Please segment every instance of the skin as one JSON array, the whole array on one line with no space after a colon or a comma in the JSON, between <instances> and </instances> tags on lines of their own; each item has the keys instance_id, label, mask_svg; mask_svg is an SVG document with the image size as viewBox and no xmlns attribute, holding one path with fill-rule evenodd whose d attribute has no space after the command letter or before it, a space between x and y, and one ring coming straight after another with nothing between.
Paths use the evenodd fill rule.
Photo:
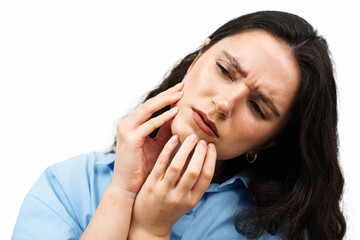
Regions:
<instances>
[{"instance_id":1,"label":"skin","mask_svg":"<svg viewBox=\"0 0 360 240\"><path fill-rule=\"evenodd\" d=\"M273 144L271 139L285 124L288 118L292 102L299 84L299 71L290 51L285 44L262 31L252 31L223 39L197 58L189 69L182 83L163 92L139 106L136 110L117 123L117 142L113 180L105 192L95 213L81 239L170 239L170 232L173 225L177 220L196 205L213 179L216 160L225 160L242 154L248 151L258 151ZM207 114L210 119L214 121L219 131L219 138L210 137L197 127L192 118L192 107L196 107ZM238 60L246 74L233 74L233 82L216 64L216 60L230 71L231 66L221 54L225 50ZM259 89L269 95L280 113L280 118L274 115L254 97L254 89ZM251 101L256 102L268 118L266 122L253 110ZM175 106L156 118L150 119L151 114L169 105ZM147 136L160 126L159 134L153 139Z\"/></svg>"},{"instance_id":2,"label":"skin","mask_svg":"<svg viewBox=\"0 0 360 240\"><path fill-rule=\"evenodd\" d=\"M86 229L81 237L82 240L103 239L111 240L114 239L127 239L131 222L132 211L136 197L141 187L144 183L163 149L165 144L171 136L169 121L177 114L178 109L174 108L153 119L149 119L152 114L168 105L176 103L183 95L181 91L183 84L179 84L171 88L146 101L130 114L117 123L117 141L114 170L113 178L111 183L104 193L99 205ZM158 135L153 140L148 136L151 132L160 127L161 127Z\"/></svg>"},{"instance_id":3,"label":"skin","mask_svg":"<svg viewBox=\"0 0 360 240\"><path fill-rule=\"evenodd\" d=\"M274 144L271 139L288 121L290 109L300 82L300 74L298 66L287 45L261 30L254 30L223 39L210 48L195 60L184 79L184 96L174 105L180 108L178 113L173 120L171 126L172 133L178 135L181 143L189 134L194 133L200 138L215 144L219 160L226 160L248 152L252 153L260 151ZM192 111L193 107L205 112L211 120L215 123L219 133L219 138L208 136L197 126L192 117ZM256 88L269 96L278 110L280 117L274 115L268 107L256 98ZM237 73L223 53L224 50L233 56L240 64L247 76ZM253 107L251 101L255 102L267 117L266 121L262 119ZM231 75L231 79L222 73L216 62L222 65ZM210 42L209 38L205 45Z\"/></svg>"},{"instance_id":4,"label":"skin","mask_svg":"<svg viewBox=\"0 0 360 240\"><path fill-rule=\"evenodd\" d=\"M179 107L179 111L171 123L171 132L179 139L181 146L177 152L175 141L166 144L153 170L138 194L134 206L129 239L169 239L172 226L178 219L195 206L209 185L215 170L215 152L206 147L206 142L212 142L216 146L217 160L226 160L240 155L246 152L259 151L274 144L272 139L286 123L289 118L291 106L299 85L300 74L296 62L287 46L264 31L250 31L223 39L197 58L189 69L184 79L183 97L174 106ZM215 122L219 133L219 137L212 137L206 134L197 126L192 117L192 111L193 107L205 112L211 120ZM271 112L269 108L257 98L255 90L259 90L267 95L272 100L278 111L279 116ZM241 64L243 73L236 73L229 61L224 55L224 50L233 56ZM252 107L254 102L258 105L264 115L265 119ZM197 144L189 140L189 135L202 139ZM226 69L230 76L218 66L216 62ZM175 151L175 156L169 164L171 156Z\"/></svg>"}]
</instances>

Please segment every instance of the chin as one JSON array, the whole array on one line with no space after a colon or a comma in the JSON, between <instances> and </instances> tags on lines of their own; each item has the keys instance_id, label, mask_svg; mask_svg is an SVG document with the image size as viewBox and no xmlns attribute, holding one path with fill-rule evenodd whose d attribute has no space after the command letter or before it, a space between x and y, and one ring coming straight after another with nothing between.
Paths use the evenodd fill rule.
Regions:
<instances>
[{"instance_id":1,"label":"chin","mask_svg":"<svg viewBox=\"0 0 360 240\"><path fill-rule=\"evenodd\" d=\"M171 123L171 129L172 135L177 135L180 143L183 143L186 138L193 133L197 134L190 128L190 127L184 124L178 124L178 123L175 118Z\"/></svg>"}]
</instances>

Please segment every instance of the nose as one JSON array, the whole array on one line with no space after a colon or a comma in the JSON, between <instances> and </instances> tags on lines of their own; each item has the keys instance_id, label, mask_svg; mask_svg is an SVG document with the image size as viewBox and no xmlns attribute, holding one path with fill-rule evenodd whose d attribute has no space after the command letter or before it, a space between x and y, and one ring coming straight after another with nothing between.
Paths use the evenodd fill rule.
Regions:
<instances>
[{"instance_id":1,"label":"nose","mask_svg":"<svg viewBox=\"0 0 360 240\"><path fill-rule=\"evenodd\" d=\"M222 118L226 118L230 117L231 113L231 103L228 99L224 99L214 98L213 101L214 106L215 104L215 108L216 112L220 114Z\"/></svg>"},{"instance_id":2,"label":"nose","mask_svg":"<svg viewBox=\"0 0 360 240\"><path fill-rule=\"evenodd\" d=\"M240 101L246 97L246 91L248 91L244 88L240 88L242 89L232 89L228 91L224 91L215 95L212 99L212 103L215 107L216 112L220 114L222 118L228 118L232 115L234 111L234 107L238 105Z\"/></svg>"}]
</instances>

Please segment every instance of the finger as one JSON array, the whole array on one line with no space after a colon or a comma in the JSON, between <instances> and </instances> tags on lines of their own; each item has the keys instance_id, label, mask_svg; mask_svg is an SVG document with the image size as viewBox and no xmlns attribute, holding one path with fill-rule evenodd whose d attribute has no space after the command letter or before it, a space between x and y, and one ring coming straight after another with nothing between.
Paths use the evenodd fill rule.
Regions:
<instances>
[{"instance_id":1,"label":"finger","mask_svg":"<svg viewBox=\"0 0 360 240\"><path fill-rule=\"evenodd\" d=\"M169 120L161 126L156 136L153 140L161 146L164 146L169 139L172 135L171 128L171 121Z\"/></svg>"},{"instance_id":2,"label":"finger","mask_svg":"<svg viewBox=\"0 0 360 240\"><path fill-rule=\"evenodd\" d=\"M159 155L157 160L149 176L150 177L156 179L162 179L164 175L172 154L176 147L179 141L178 136L174 134L167 142Z\"/></svg>"},{"instance_id":3,"label":"finger","mask_svg":"<svg viewBox=\"0 0 360 240\"><path fill-rule=\"evenodd\" d=\"M179 107L174 107L169 110L156 117L149 120L143 124L139 126L136 130L137 134L143 139L145 138L156 129L162 126L176 115L179 109Z\"/></svg>"},{"instance_id":4,"label":"finger","mask_svg":"<svg viewBox=\"0 0 360 240\"><path fill-rule=\"evenodd\" d=\"M165 175L163 179L167 184L169 186L174 186L178 179L190 154L196 144L197 138L195 134L191 134L191 135L187 137L174 157L172 161L166 171Z\"/></svg>"},{"instance_id":5,"label":"finger","mask_svg":"<svg viewBox=\"0 0 360 240\"><path fill-rule=\"evenodd\" d=\"M186 191L186 192L192 189L197 181L198 178L201 172L206 155L207 151L207 145L205 141L204 140L200 140L195 149L195 151L187 167L187 168L181 178L178 185L182 191Z\"/></svg>"},{"instance_id":6,"label":"finger","mask_svg":"<svg viewBox=\"0 0 360 240\"><path fill-rule=\"evenodd\" d=\"M154 113L163 108L176 102L182 97L183 93L181 90L183 86L183 83L179 83L173 87L168 89L165 91L160 93L154 97L151 98L146 101L137 108L135 110L131 115L132 115L132 121L134 125L134 126L138 126L142 124L148 120L152 115Z\"/></svg>"},{"instance_id":7,"label":"finger","mask_svg":"<svg viewBox=\"0 0 360 240\"><path fill-rule=\"evenodd\" d=\"M200 199L205 191L208 187L213 177L215 169L216 158L217 154L216 153L216 149L214 144L210 143L208 147L205 160L199 177L192 190L196 199Z\"/></svg>"}]
</instances>

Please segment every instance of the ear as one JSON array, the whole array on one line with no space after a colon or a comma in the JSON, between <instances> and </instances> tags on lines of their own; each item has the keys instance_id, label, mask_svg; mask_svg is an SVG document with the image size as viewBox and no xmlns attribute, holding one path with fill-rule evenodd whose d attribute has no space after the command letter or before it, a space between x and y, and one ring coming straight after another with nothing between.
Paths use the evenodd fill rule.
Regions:
<instances>
[{"instance_id":1,"label":"ear","mask_svg":"<svg viewBox=\"0 0 360 240\"><path fill-rule=\"evenodd\" d=\"M270 140L270 141L266 143L261 146L261 151L271 147L275 145L276 145L276 141L274 140Z\"/></svg>"},{"instance_id":2,"label":"ear","mask_svg":"<svg viewBox=\"0 0 360 240\"><path fill-rule=\"evenodd\" d=\"M198 54L188 69L187 72L188 73L191 68L192 68L194 64L201 55L201 49ZM211 41L210 37L209 39L208 37L204 42L202 46L202 48L209 44Z\"/></svg>"},{"instance_id":3,"label":"ear","mask_svg":"<svg viewBox=\"0 0 360 240\"><path fill-rule=\"evenodd\" d=\"M210 37L209 39L208 37L204 42L202 47L204 47L210 43L211 41Z\"/></svg>"},{"instance_id":4,"label":"ear","mask_svg":"<svg viewBox=\"0 0 360 240\"><path fill-rule=\"evenodd\" d=\"M275 140L271 140L261 145L260 146L253 149L247 152L251 153L249 154L254 154L260 152L273 146L276 145L276 141Z\"/></svg>"}]
</instances>

